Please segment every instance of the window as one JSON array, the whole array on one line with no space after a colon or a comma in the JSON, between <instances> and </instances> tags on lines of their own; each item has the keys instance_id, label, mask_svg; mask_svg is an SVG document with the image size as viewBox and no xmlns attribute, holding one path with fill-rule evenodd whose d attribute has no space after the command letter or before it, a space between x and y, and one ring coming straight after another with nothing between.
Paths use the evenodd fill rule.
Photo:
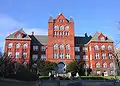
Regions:
<instances>
[{"instance_id":1,"label":"window","mask_svg":"<svg viewBox=\"0 0 120 86\"><path fill-rule=\"evenodd\" d=\"M54 35L57 35L57 32L55 30Z\"/></svg>"},{"instance_id":2,"label":"window","mask_svg":"<svg viewBox=\"0 0 120 86\"><path fill-rule=\"evenodd\" d=\"M20 43L16 44L16 48L20 48L20 44L18 44Z\"/></svg>"},{"instance_id":3,"label":"window","mask_svg":"<svg viewBox=\"0 0 120 86\"><path fill-rule=\"evenodd\" d=\"M60 26L60 30L64 30L64 26Z\"/></svg>"},{"instance_id":4,"label":"window","mask_svg":"<svg viewBox=\"0 0 120 86\"><path fill-rule=\"evenodd\" d=\"M63 59L64 58L64 54L62 53L60 53L60 58Z\"/></svg>"},{"instance_id":5,"label":"window","mask_svg":"<svg viewBox=\"0 0 120 86\"><path fill-rule=\"evenodd\" d=\"M41 46L41 50L44 51L46 50L46 46Z\"/></svg>"},{"instance_id":6,"label":"window","mask_svg":"<svg viewBox=\"0 0 120 86\"><path fill-rule=\"evenodd\" d=\"M54 30L59 30L59 27L58 26L54 26Z\"/></svg>"},{"instance_id":7,"label":"window","mask_svg":"<svg viewBox=\"0 0 120 86\"><path fill-rule=\"evenodd\" d=\"M77 60L80 60L80 55L77 55L75 56Z\"/></svg>"},{"instance_id":8,"label":"window","mask_svg":"<svg viewBox=\"0 0 120 86\"><path fill-rule=\"evenodd\" d=\"M110 68L114 68L114 65L111 61L110 66Z\"/></svg>"},{"instance_id":9,"label":"window","mask_svg":"<svg viewBox=\"0 0 120 86\"><path fill-rule=\"evenodd\" d=\"M56 35L59 35L59 32L56 32Z\"/></svg>"},{"instance_id":10,"label":"window","mask_svg":"<svg viewBox=\"0 0 120 86\"><path fill-rule=\"evenodd\" d=\"M38 46L36 45L33 46L33 51L38 51Z\"/></svg>"},{"instance_id":11,"label":"window","mask_svg":"<svg viewBox=\"0 0 120 86\"><path fill-rule=\"evenodd\" d=\"M101 37L100 40L103 41L106 39L103 37Z\"/></svg>"},{"instance_id":12,"label":"window","mask_svg":"<svg viewBox=\"0 0 120 86\"><path fill-rule=\"evenodd\" d=\"M90 45L89 48L90 52L92 50Z\"/></svg>"},{"instance_id":13,"label":"window","mask_svg":"<svg viewBox=\"0 0 120 86\"><path fill-rule=\"evenodd\" d=\"M88 50L88 48L87 47L83 47L83 52L87 52Z\"/></svg>"},{"instance_id":14,"label":"window","mask_svg":"<svg viewBox=\"0 0 120 86\"><path fill-rule=\"evenodd\" d=\"M35 61L38 59L38 54L33 54L32 56L32 60Z\"/></svg>"},{"instance_id":15,"label":"window","mask_svg":"<svg viewBox=\"0 0 120 86\"><path fill-rule=\"evenodd\" d=\"M69 26L65 26L65 30L69 30Z\"/></svg>"},{"instance_id":16,"label":"window","mask_svg":"<svg viewBox=\"0 0 120 86\"><path fill-rule=\"evenodd\" d=\"M46 55L44 54L42 54L41 57L42 60L46 60Z\"/></svg>"},{"instance_id":17,"label":"window","mask_svg":"<svg viewBox=\"0 0 120 86\"><path fill-rule=\"evenodd\" d=\"M66 54L66 58L69 59L70 59L70 54Z\"/></svg>"},{"instance_id":18,"label":"window","mask_svg":"<svg viewBox=\"0 0 120 86\"><path fill-rule=\"evenodd\" d=\"M77 52L80 52L80 47L75 47L75 51Z\"/></svg>"},{"instance_id":19,"label":"window","mask_svg":"<svg viewBox=\"0 0 120 86\"><path fill-rule=\"evenodd\" d=\"M88 56L87 55L83 55L83 60L87 60L88 58Z\"/></svg>"},{"instance_id":20,"label":"window","mask_svg":"<svg viewBox=\"0 0 120 86\"><path fill-rule=\"evenodd\" d=\"M64 45L61 44L60 46L60 50L63 50L64 49Z\"/></svg>"},{"instance_id":21,"label":"window","mask_svg":"<svg viewBox=\"0 0 120 86\"><path fill-rule=\"evenodd\" d=\"M69 32L65 32L65 35L68 36L69 34Z\"/></svg>"},{"instance_id":22,"label":"window","mask_svg":"<svg viewBox=\"0 0 120 86\"><path fill-rule=\"evenodd\" d=\"M53 44L53 49L56 50L58 49L58 45L56 43L54 46Z\"/></svg>"},{"instance_id":23,"label":"window","mask_svg":"<svg viewBox=\"0 0 120 86\"><path fill-rule=\"evenodd\" d=\"M103 63L103 68L107 68L107 63Z\"/></svg>"},{"instance_id":24,"label":"window","mask_svg":"<svg viewBox=\"0 0 120 86\"><path fill-rule=\"evenodd\" d=\"M92 60L92 55L90 53L90 60Z\"/></svg>"},{"instance_id":25,"label":"window","mask_svg":"<svg viewBox=\"0 0 120 86\"><path fill-rule=\"evenodd\" d=\"M95 59L99 59L99 54L97 52L95 55Z\"/></svg>"},{"instance_id":26,"label":"window","mask_svg":"<svg viewBox=\"0 0 120 86\"><path fill-rule=\"evenodd\" d=\"M14 44L10 43L8 44L8 48L12 48L12 45Z\"/></svg>"},{"instance_id":27,"label":"window","mask_svg":"<svg viewBox=\"0 0 120 86\"><path fill-rule=\"evenodd\" d=\"M96 71L97 75L100 75L102 73L100 71Z\"/></svg>"},{"instance_id":28,"label":"window","mask_svg":"<svg viewBox=\"0 0 120 86\"><path fill-rule=\"evenodd\" d=\"M100 63L96 63L96 68L100 68Z\"/></svg>"},{"instance_id":29,"label":"window","mask_svg":"<svg viewBox=\"0 0 120 86\"><path fill-rule=\"evenodd\" d=\"M58 58L58 54L56 52L54 55L54 59L57 59Z\"/></svg>"},{"instance_id":30,"label":"window","mask_svg":"<svg viewBox=\"0 0 120 86\"><path fill-rule=\"evenodd\" d=\"M96 50L100 49L99 48L98 45L95 45L94 48Z\"/></svg>"},{"instance_id":31,"label":"window","mask_svg":"<svg viewBox=\"0 0 120 86\"><path fill-rule=\"evenodd\" d=\"M60 35L62 35L62 32L60 32Z\"/></svg>"},{"instance_id":32,"label":"window","mask_svg":"<svg viewBox=\"0 0 120 86\"><path fill-rule=\"evenodd\" d=\"M70 50L70 45L68 43L66 46L66 50Z\"/></svg>"},{"instance_id":33,"label":"window","mask_svg":"<svg viewBox=\"0 0 120 86\"><path fill-rule=\"evenodd\" d=\"M19 34L18 33L17 38L21 38L21 34Z\"/></svg>"},{"instance_id":34,"label":"window","mask_svg":"<svg viewBox=\"0 0 120 86\"><path fill-rule=\"evenodd\" d=\"M115 72L114 71L110 71L110 75L115 75Z\"/></svg>"},{"instance_id":35,"label":"window","mask_svg":"<svg viewBox=\"0 0 120 86\"><path fill-rule=\"evenodd\" d=\"M102 50L105 50L105 46L103 44L101 47Z\"/></svg>"},{"instance_id":36,"label":"window","mask_svg":"<svg viewBox=\"0 0 120 86\"><path fill-rule=\"evenodd\" d=\"M23 48L26 49L24 48L28 48L28 44L26 43L27 44L23 44Z\"/></svg>"},{"instance_id":37,"label":"window","mask_svg":"<svg viewBox=\"0 0 120 86\"><path fill-rule=\"evenodd\" d=\"M106 59L106 54L102 54L102 59Z\"/></svg>"},{"instance_id":38,"label":"window","mask_svg":"<svg viewBox=\"0 0 120 86\"><path fill-rule=\"evenodd\" d=\"M8 52L8 57L11 57L12 53L13 52Z\"/></svg>"},{"instance_id":39,"label":"window","mask_svg":"<svg viewBox=\"0 0 120 86\"><path fill-rule=\"evenodd\" d=\"M27 53L25 52L23 52L23 56L22 54L23 58L25 58L27 57Z\"/></svg>"},{"instance_id":40,"label":"window","mask_svg":"<svg viewBox=\"0 0 120 86\"><path fill-rule=\"evenodd\" d=\"M109 59L112 59L113 55L112 54L108 54Z\"/></svg>"},{"instance_id":41,"label":"window","mask_svg":"<svg viewBox=\"0 0 120 86\"><path fill-rule=\"evenodd\" d=\"M108 50L112 50L112 46L110 44L108 47Z\"/></svg>"},{"instance_id":42,"label":"window","mask_svg":"<svg viewBox=\"0 0 120 86\"><path fill-rule=\"evenodd\" d=\"M19 56L19 52L15 52L15 58L18 58Z\"/></svg>"}]
</instances>

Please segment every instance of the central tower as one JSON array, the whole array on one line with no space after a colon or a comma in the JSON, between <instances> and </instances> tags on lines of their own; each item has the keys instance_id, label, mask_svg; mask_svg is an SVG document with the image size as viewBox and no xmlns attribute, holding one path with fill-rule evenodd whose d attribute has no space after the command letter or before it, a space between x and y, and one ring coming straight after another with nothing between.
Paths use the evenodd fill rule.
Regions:
<instances>
[{"instance_id":1,"label":"central tower","mask_svg":"<svg viewBox=\"0 0 120 86\"><path fill-rule=\"evenodd\" d=\"M69 19L69 20L64 17L62 13L60 14L54 19L51 17L49 18L48 25L48 45L47 49L48 47L47 51L48 49L47 53L48 53L46 57L46 58L48 61L57 62L55 63L64 62L62 63L67 64L72 61L75 60L74 44L74 22L72 18Z\"/></svg>"}]
</instances>

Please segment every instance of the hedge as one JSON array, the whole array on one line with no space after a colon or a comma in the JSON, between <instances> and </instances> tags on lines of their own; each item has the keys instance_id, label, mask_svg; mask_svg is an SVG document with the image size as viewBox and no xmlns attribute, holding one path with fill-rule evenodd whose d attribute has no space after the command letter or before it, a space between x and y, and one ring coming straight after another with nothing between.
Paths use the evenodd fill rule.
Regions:
<instances>
[{"instance_id":1,"label":"hedge","mask_svg":"<svg viewBox=\"0 0 120 86\"><path fill-rule=\"evenodd\" d=\"M120 76L80 76L81 80L82 79L88 80L86 79L95 80L104 80L102 79L106 80L119 79L120 79Z\"/></svg>"}]
</instances>

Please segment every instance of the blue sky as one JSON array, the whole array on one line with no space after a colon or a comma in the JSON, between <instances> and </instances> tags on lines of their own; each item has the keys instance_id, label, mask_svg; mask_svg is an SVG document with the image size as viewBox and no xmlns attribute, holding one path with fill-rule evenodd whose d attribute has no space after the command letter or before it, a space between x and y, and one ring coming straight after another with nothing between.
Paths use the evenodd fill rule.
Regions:
<instances>
[{"instance_id":1,"label":"blue sky","mask_svg":"<svg viewBox=\"0 0 120 86\"><path fill-rule=\"evenodd\" d=\"M5 37L9 35L11 33L21 28L24 28L25 31L30 34L34 29L36 35L37 34L47 34L48 20L49 16L53 16L55 18L61 11L68 20L71 16L74 20L75 26L75 34L78 35L82 36L83 34L87 32L88 34L93 35L96 31L103 32L103 34L104 34L115 41L115 43L120 40L119 37L120 30L118 28L120 25L116 22L120 20L120 0L0 0L0 47L3 48L4 42Z\"/></svg>"}]
</instances>

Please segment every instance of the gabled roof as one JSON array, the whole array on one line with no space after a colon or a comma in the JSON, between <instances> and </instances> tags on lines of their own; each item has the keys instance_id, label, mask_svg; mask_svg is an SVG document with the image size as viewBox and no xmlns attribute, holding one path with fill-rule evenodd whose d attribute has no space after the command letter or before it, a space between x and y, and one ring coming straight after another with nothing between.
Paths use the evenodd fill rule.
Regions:
<instances>
[{"instance_id":1,"label":"gabled roof","mask_svg":"<svg viewBox=\"0 0 120 86\"><path fill-rule=\"evenodd\" d=\"M20 39L30 39L30 38L25 32L22 27L21 29L11 34L7 37L5 38L8 39L19 39L17 38L15 38L15 34L18 32L19 32L25 36L23 38L18 38Z\"/></svg>"},{"instance_id":2,"label":"gabled roof","mask_svg":"<svg viewBox=\"0 0 120 86\"><path fill-rule=\"evenodd\" d=\"M78 46L86 44L90 41L91 37L92 36L86 37L75 36L74 38L74 42L75 46Z\"/></svg>"},{"instance_id":3,"label":"gabled roof","mask_svg":"<svg viewBox=\"0 0 120 86\"><path fill-rule=\"evenodd\" d=\"M48 36L46 35L29 35L31 39L32 44L47 44L48 42Z\"/></svg>"},{"instance_id":4,"label":"gabled roof","mask_svg":"<svg viewBox=\"0 0 120 86\"><path fill-rule=\"evenodd\" d=\"M101 34L103 33L96 32L95 35L94 34L90 41L100 41L98 38L100 34ZM104 41L101 42L113 42L113 40L112 40L107 37L106 36L106 40Z\"/></svg>"}]
</instances>

